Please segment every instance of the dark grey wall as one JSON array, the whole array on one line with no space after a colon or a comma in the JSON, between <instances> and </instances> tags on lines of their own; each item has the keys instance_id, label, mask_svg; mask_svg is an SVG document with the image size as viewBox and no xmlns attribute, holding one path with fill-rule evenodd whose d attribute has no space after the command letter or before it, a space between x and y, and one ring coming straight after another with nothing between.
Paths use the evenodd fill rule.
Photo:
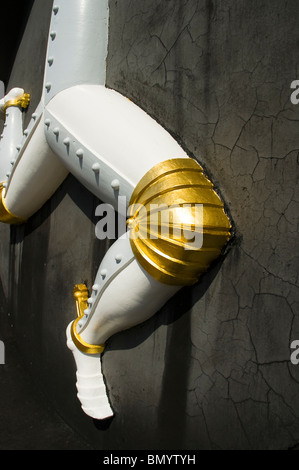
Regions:
<instances>
[{"instance_id":1,"label":"dark grey wall","mask_svg":"<svg viewBox=\"0 0 299 470\"><path fill-rule=\"evenodd\" d=\"M297 57L299 5L296 0L251 1L173 0L110 0L110 34L108 64L108 86L123 93L144 109L172 133L189 153L198 159L221 193L234 223L235 236L227 252L194 287L184 289L148 322L112 338L108 343L103 362L111 400L116 416L109 424L96 424L82 413L76 398L73 359L65 344L65 328L75 315L72 293L73 284L85 281L91 286L98 266L109 245L96 240L94 211L98 201L70 176L43 209L22 228L1 227L0 269L3 295L0 320L4 325L8 304L13 335L17 338L28 367L56 411L96 449L285 449L295 446L299 439L299 367L290 363L290 342L299 338L298 293L298 195L299 109L290 102L290 84L299 74ZM44 1L36 0L12 75L10 85L19 84L39 95L49 14ZM21 59L23 50L27 58L32 40L37 51L32 66Z\"/></svg>"},{"instance_id":2,"label":"dark grey wall","mask_svg":"<svg viewBox=\"0 0 299 470\"><path fill-rule=\"evenodd\" d=\"M1 17L5 25L2 30L0 64L0 80L4 82L5 86L7 85L14 62L15 56L18 50L30 13L34 0L22 0L22 2L15 0L11 0L8 2L2 2L1 7Z\"/></svg>"}]
</instances>

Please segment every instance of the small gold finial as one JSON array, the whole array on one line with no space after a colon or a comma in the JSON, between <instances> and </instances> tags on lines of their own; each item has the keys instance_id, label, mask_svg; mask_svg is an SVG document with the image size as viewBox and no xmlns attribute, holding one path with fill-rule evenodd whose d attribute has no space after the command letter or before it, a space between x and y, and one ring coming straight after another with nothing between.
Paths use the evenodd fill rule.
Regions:
<instances>
[{"instance_id":1,"label":"small gold finial","mask_svg":"<svg viewBox=\"0 0 299 470\"><path fill-rule=\"evenodd\" d=\"M88 307L88 290L86 284L79 284L74 287L73 293L76 304L77 315L78 317L72 324L71 329L71 333L72 339L77 348L83 353L92 355L104 353L105 345L92 345L85 342L77 332L77 326L80 321L84 316L84 312Z\"/></svg>"},{"instance_id":2,"label":"small gold finial","mask_svg":"<svg viewBox=\"0 0 299 470\"><path fill-rule=\"evenodd\" d=\"M77 316L80 318L84 316L84 312L88 307L88 297L89 299L87 286L84 284L79 284L74 287L73 293L76 304L76 306Z\"/></svg>"}]
</instances>

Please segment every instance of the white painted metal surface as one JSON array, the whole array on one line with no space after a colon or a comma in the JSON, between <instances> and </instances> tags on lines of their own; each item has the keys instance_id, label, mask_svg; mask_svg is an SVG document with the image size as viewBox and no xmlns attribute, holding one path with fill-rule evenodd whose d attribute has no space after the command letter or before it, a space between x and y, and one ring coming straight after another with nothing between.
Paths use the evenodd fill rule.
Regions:
<instances>
[{"instance_id":1,"label":"white painted metal surface","mask_svg":"<svg viewBox=\"0 0 299 470\"><path fill-rule=\"evenodd\" d=\"M7 110L3 133L0 142L0 181L2 182L6 181L10 176L12 167L15 161L17 151L16 147L20 142L23 135L23 129L22 110L18 107L12 107ZM17 98L24 93L24 90L19 88L14 88L4 97L0 101L0 113L4 114L4 107L6 103Z\"/></svg>"},{"instance_id":2,"label":"white painted metal surface","mask_svg":"<svg viewBox=\"0 0 299 470\"><path fill-rule=\"evenodd\" d=\"M122 95L105 87L109 13L107 0L57 0L53 4L44 79L44 92L40 105L33 115L29 127L21 133L20 110L10 111L0 153L0 175L7 183L5 202L10 211L22 218L27 218L34 214L57 189L70 171L93 194L118 209L118 196L125 196L128 205L133 189L145 173L158 163L173 158L189 158L173 138L147 114ZM98 344L104 342L113 334L142 322L157 312L163 305L179 288L164 285L151 278L139 265L133 255L127 235L116 242L107 253L99 268L86 314L79 327L83 339L89 343ZM78 350L72 341L69 326L67 332L67 344L73 353L77 368L78 397L86 414L98 420L112 416L113 412L109 404L102 374L100 357L84 354ZM10 145L9 159L4 150Z\"/></svg>"},{"instance_id":3,"label":"white painted metal surface","mask_svg":"<svg viewBox=\"0 0 299 470\"><path fill-rule=\"evenodd\" d=\"M108 46L108 31L109 13L108 0L56 0L53 4L53 13L50 27L44 82L44 92L43 101L46 106L54 96L63 90L78 84L95 84L106 85L106 62Z\"/></svg>"},{"instance_id":4,"label":"white painted metal surface","mask_svg":"<svg viewBox=\"0 0 299 470\"><path fill-rule=\"evenodd\" d=\"M145 173L157 164L171 158L187 158L186 154L174 139L146 113L129 100L117 92L101 86L82 85L67 89L53 98L46 108L45 115L45 127L47 140L51 148L59 157L72 174L94 194L102 200L111 204L117 209L117 202L118 196L126 196L128 203L135 187Z\"/></svg>"}]
</instances>

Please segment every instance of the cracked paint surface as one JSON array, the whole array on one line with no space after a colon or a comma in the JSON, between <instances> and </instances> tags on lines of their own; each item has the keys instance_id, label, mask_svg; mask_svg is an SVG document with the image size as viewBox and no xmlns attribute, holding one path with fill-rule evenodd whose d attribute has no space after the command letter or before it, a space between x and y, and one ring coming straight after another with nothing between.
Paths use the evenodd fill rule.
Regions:
<instances>
[{"instance_id":1,"label":"cracked paint surface","mask_svg":"<svg viewBox=\"0 0 299 470\"><path fill-rule=\"evenodd\" d=\"M72 293L73 284L84 282L91 286L99 263L109 245L94 239L95 209L99 203L70 176L49 203L22 228L13 228L10 237L10 253L1 244L1 312L8 310L9 320L29 368L57 411L97 449L284 449L295 447L299 441L299 367L290 363L290 343L299 338L298 241L298 204L299 108L290 103L290 83L298 78L299 6L297 0L247 1L179 0L110 0L110 35L107 68L108 86L121 92L144 109L176 137L185 149L201 163L223 198L234 225L234 239L225 254L195 286L183 289L154 317L144 324L115 336L109 341L103 360L104 372L116 417L111 423L97 427L83 415L76 398L73 361L65 346L64 330L75 314ZM10 84L14 86L19 80L27 90L41 89L44 56L29 56L37 64L22 74L23 59L16 60ZM27 56L32 30L39 24L32 15L18 58ZM1 227L1 239L9 243L8 227Z\"/></svg>"},{"instance_id":2,"label":"cracked paint surface","mask_svg":"<svg viewBox=\"0 0 299 470\"><path fill-rule=\"evenodd\" d=\"M183 434L175 440L181 447L228 449L288 448L297 445L299 438L299 367L290 363L290 343L299 337L298 308L298 202L299 109L290 102L290 84L299 71L297 55L299 6L297 1L274 2L161 1L121 1L111 0L110 47L108 61L108 85L131 98L178 138L186 149L201 162L224 199L235 225L235 238L226 256L194 288L182 291L175 300L181 305L185 303L182 317L170 324L168 333L161 327L154 332L157 342L163 334L168 338L182 323L189 324L189 336L184 338L177 333L181 343L175 344L182 354L191 353L186 373L175 371L177 365L170 357L175 350L165 350L165 367L160 375L171 380L171 373L177 376L178 393L173 380L172 394L177 396L177 407L167 409L163 416L171 426L171 412L183 415L174 421L182 426ZM164 414L160 405L165 402L162 392L155 412ZM161 313L167 317L176 305L171 303ZM165 424L164 444L169 443ZM185 379L184 387L178 382ZM152 366L153 377L157 374Z\"/></svg>"}]
</instances>

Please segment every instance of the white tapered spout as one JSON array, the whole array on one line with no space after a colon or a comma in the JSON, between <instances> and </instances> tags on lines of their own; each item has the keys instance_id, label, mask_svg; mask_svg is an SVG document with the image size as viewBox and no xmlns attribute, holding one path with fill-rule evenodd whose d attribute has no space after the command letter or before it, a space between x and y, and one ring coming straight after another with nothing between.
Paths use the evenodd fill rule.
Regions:
<instances>
[{"instance_id":1,"label":"white tapered spout","mask_svg":"<svg viewBox=\"0 0 299 470\"><path fill-rule=\"evenodd\" d=\"M71 333L71 323L67 328L66 334L67 336L67 346L72 351L75 361L77 369L76 378L77 376L77 381L76 385L78 393L77 395L84 413L90 417L97 420L103 420L113 417L114 414L109 402L107 391L102 372L101 354L93 355L88 355L80 351L75 345L72 340Z\"/></svg>"}]
</instances>

